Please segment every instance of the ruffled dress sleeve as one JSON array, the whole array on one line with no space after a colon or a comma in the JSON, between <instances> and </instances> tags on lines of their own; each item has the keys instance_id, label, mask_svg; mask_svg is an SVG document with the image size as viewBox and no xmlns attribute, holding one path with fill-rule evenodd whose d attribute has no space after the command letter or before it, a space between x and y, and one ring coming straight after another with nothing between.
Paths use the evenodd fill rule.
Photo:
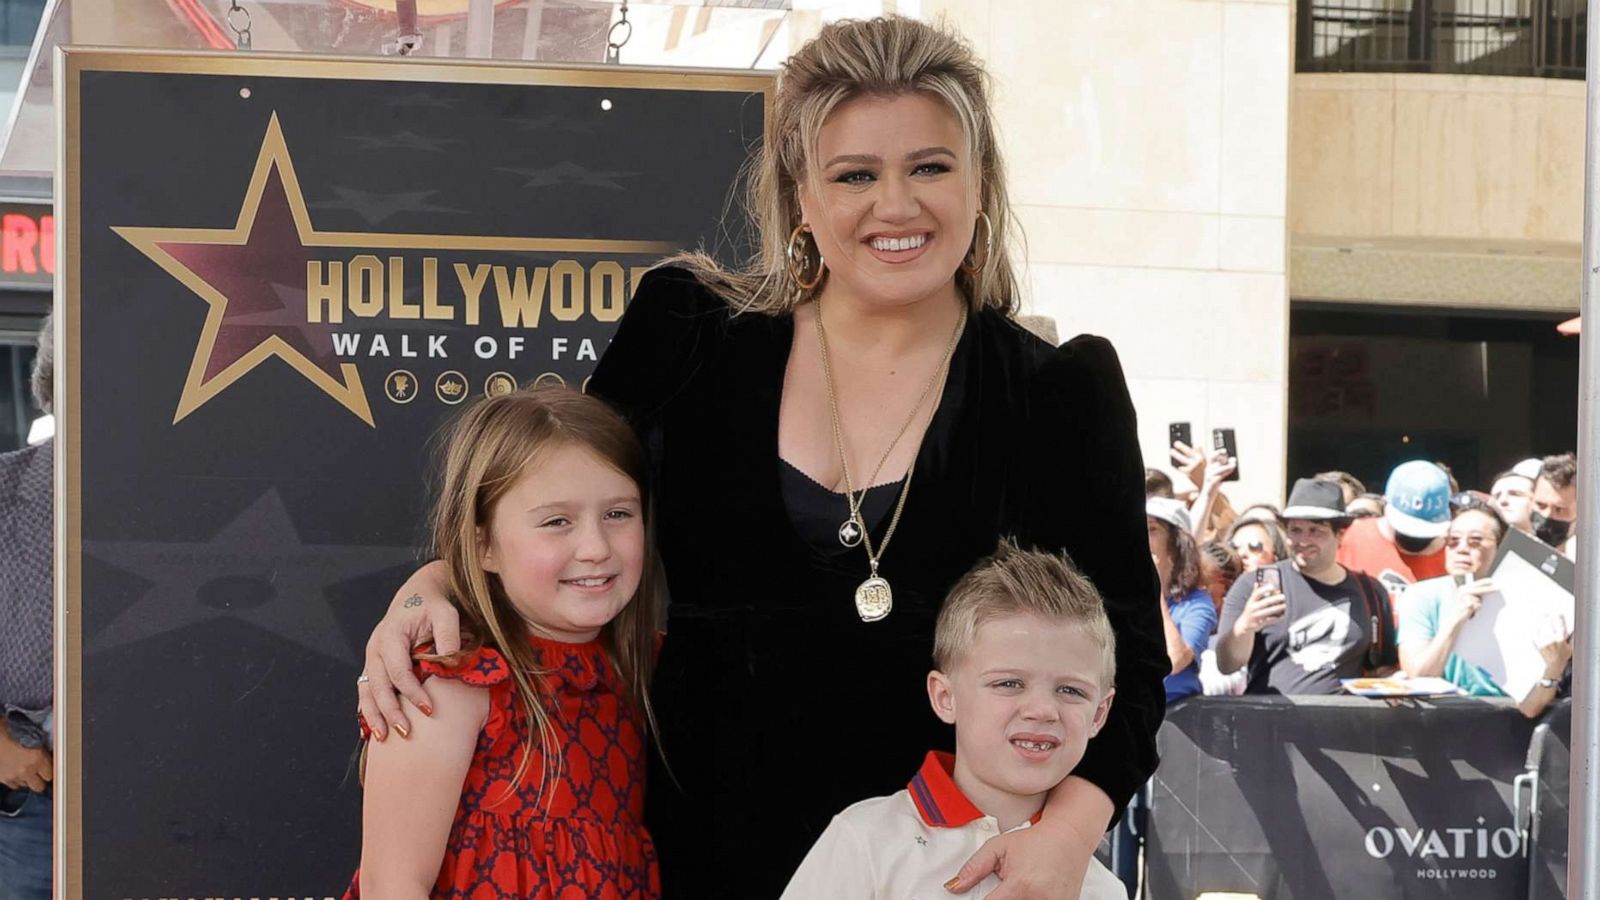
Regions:
<instances>
[{"instance_id":1,"label":"ruffled dress sleeve","mask_svg":"<svg viewBox=\"0 0 1600 900\"><path fill-rule=\"evenodd\" d=\"M414 664L415 673L419 680L434 677L456 680L473 687L492 689L492 698L482 734L491 743L504 733L509 725L510 709L499 695L512 690L511 670L505 657L494 648L481 647L460 659L448 662L417 658ZM432 652L431 646L420 651L425 655Z\"/></svg>"},{"instance_id":2,"label":"ruffled dress sleeve","mask_svg":"<svg viewBox=\"0 0 1600 900\"><path fill-rule=\"evenodd\" d=\"M1116 636L1116 697L1103 730L1089 742L1084 758L1074 772L1102 789L1120 811L1153 773L1158 763L1155 738L1165 712L1164 678L1169 672L1159 607L1159 582L1149 554L1144 512L1144 468L1137 437L1135 412L1116 352L1105 338L1080 335L1046 356L1034 381L1026 471L1038 480L1030 494L1029 535L1036 546L1064 548L1101 592Z\"/></svg>"}]
</instances>

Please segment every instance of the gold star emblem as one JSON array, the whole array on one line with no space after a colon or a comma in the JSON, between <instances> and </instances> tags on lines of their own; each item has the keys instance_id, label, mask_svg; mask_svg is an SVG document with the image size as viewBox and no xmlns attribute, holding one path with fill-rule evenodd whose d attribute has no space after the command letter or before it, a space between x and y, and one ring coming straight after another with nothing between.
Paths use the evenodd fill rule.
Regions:
<instances>
[{"instance_id":1,"label":"gold star emblem","mask_svg":"<svg viewBox=\"0 0 1600 900\"><path fill-rule=\"evenodd\" d=\"M337 358L332 344L333 325L308 320L306 298L307 266L324 248L421 251L624 253L657 257L675 248L668 242L483 236L321 232L314 229L278 118L272 114L236 221L232 228L195 228L122 226L111 229L207 303L207 312L173 420L178 423L270 358L279 359L369 426L375 423L357 366Z\"/></svg>"},{"instance_id":2,"label":"gold star emblem","mask_svg":"<svg viewBox=\"0 0 1600 900\"><path fill-rule=\"evenodd\" d=\"M173 421L180 421L269 358L279 358L367 424L375 424L356 365L334 360L328 330L307 323L303 300L296 309L294 290L304 291L306 262L313 258L308 249L330 244L314 231L276 114L272 115L235 225L231 228L114 227L114 231L204 300L209 307Z\"/></svg>"}]
</instances>

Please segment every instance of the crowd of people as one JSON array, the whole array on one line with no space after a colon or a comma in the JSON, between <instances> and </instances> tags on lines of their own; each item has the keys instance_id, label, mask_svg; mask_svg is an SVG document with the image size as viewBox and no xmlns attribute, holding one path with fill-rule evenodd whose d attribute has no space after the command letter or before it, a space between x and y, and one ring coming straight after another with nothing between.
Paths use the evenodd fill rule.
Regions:
<instances>
[{"instance_id":1,"label":"crowd of people","mask_svg":"<svg viewBox=\"0 0 1600 900\"><path fill-rule=\"evenodd\" d=\"M1146 512L1151 556L1161 580L1161 606L1171 673L1166 680L1168 702L1195 695L1340 693L1347 680L1366 677L1439 678L1466 695L1511 698L1525 715L1535 718L1571 686L1573 597L1553 580L1557 556L1572 559L1576 549L1577 467L1574 453L1524 459L1497 475L1483 489L1463 489L1446 463L1415 459L1395 466L1380 494L1346 471L1327 471L1296 481L1283 508L1260 502L1236 511L1221 487L1237 463L1222 452L1205 455L1179 442L1171 448L1176 475L1151 467L1146 474ZM1503 556L1544 556L1528 567L1514 565L1497 581Z\"/></svg>"}]
</instances>

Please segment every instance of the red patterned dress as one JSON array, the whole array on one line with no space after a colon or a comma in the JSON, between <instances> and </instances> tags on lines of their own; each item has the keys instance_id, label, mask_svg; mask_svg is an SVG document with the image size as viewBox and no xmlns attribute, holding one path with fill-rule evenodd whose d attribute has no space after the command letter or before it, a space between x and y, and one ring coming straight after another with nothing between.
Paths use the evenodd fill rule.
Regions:
<instances>
[{"instance_id":1,"label":"red patterned dress","mask_svg":"<svg viewBox=\"0 0 1600 900\"><path fill-rule=\"evenodd\" d=\"M655 898L661 894L656 849L642 822L646 765L641 719L626 701L621 681L599 642L579 644L529 638L546 676L552 727L562 748L561 765L548 806L539 793L545 755L536 749L518 788L508 795L506 790L518 767L529 725L504 656L491 649L481 649L454 667L419 661L419 675L452 678L490 690L490 711L473 756L432 897L437 898L569 900ZM360 897L358 872L345 900Z\"/></svg>"}]
</instances>

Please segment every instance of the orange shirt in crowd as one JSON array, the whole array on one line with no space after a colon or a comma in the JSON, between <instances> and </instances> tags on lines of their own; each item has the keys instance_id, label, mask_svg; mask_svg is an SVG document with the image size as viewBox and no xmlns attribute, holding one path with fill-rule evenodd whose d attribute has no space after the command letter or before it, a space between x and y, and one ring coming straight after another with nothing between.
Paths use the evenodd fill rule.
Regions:
<instances>
[{"instance_id":1,"label":"orange shirt in crowd","mask_svg":"<svg viewBox=\"0 0 1600 900\"><path fill-rule=\"evenodd\" d=\"M1362 518L1353 522L1343 535L1337 558L1339 564L1349 569L1364 572L1376 578L1388 589L1398 617L1403 593L1410 584L1446 574L1444 548L1432 554L1418 555L1403 553L1380 533L1377 518Z\"/></svg>"}]
</instances>

